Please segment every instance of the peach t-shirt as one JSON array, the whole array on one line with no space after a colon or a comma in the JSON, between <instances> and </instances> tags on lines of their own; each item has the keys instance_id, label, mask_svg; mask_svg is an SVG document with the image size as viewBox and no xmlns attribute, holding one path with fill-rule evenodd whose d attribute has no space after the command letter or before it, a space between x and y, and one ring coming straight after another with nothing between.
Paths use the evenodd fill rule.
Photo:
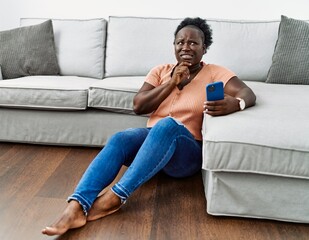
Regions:
<instances>
[{"instance_id":1,"label":"peach t-shirt","mask_svg":"<svg viewBox=\"0 0 309 240\"><path fill-rule=\"evenodd\" d=\"M152 127L161 119L168 116L172 117L183 123L188 130L189 130L196 140L202 140L201 130L203 118L203 104L206 98L206 85L213 82L222 81L225 85L235 74L231 71L223 67L216 65L203 63L202 61L203 67L193 80L180 91L176 86L170 94L150 116L147 123L147 127ZM159 65L151 70L146 77L145 82L146 82L156 87L166 82L171 80L171 73L176 64L166 64L164 65Z\"/></svg>"}]
</instances>

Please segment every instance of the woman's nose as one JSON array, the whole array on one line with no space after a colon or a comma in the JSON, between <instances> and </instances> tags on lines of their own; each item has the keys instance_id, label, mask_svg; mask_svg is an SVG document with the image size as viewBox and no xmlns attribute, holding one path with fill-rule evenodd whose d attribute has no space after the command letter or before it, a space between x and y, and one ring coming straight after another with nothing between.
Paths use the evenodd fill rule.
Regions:
<instances>
[{"instance_id":1,"label":"woman's nose","mask_svg":"<svg viewBox=\"0 0 309 240\"><path fill-rule=\"evenodd\" d=\"M190 50L190 44L188 43L184 43L182 47L182 50Z\"/></svg>"}]
</instances>

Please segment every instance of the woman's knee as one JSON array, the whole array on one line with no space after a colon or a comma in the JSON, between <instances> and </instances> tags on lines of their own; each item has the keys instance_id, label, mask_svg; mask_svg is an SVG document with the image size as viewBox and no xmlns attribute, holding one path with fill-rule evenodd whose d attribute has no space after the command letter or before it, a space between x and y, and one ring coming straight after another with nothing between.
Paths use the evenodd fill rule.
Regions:
<instances>
[{"instance_id":1,"label":"woman's knee","mask_svg":"<svg viewBox=\"0 0 309 240\"><path fill-rule=\"evenodd\" d=\"M165 134L176 133L176 132L181 133L185 128L183 124L177 120L171 117L166 117L157 122L155 126L154 126L152 130L159 132L162 132L165 136Z\"/></svg>"},{"instance_id":2,"label":"woman's knee","mask_svg":"<svg viewBox=\"0 0 309 240\"><path fill-rule=\"evenodd\" d=\"M157 125L168 126L175 126L173 125L178 126L176 125L184 126L183 123L182 123L174 118L170 117L166 117L158 121Z\"/></svg>"},{"instance_id":3,"label":"woman's knee","mask_svg":"<svg viewBox=\"0 0 309 240\"><path fill-rule=\"evenodd\" d=\"M123 131L119 131L121 132L118 132L112 135L109 140L108 143L109 144L115 145L120 147L122 143L126 142L128 137L128 135Z\"/></svg>"},{"instance_id":4,"label":"woman's knee","mask_svg":"<svg viewBox=\"0 0 309 240\"><path fill-rule=\"evenodd\" d=\"M144 141L145 138L148 130L143 128L131 128L115 133L109 140L109 142L113 144L117 144L119 146L121 145L126 146L131 143L133 142L137 142Z\"/></svg>"}]
</instances>

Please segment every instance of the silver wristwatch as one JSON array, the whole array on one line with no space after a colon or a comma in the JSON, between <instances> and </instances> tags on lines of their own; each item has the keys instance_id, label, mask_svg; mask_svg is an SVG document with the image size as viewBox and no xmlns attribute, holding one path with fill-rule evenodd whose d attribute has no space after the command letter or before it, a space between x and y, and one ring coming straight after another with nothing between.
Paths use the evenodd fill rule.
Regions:
<instances>
[{"instance_id":1,"label":"silver wristwatch","mask_svg":"<svg viewBox=\"0 0 309 240\"><path fill-rule=\"evenodd\" d=\"M239 100L239 106L241 111L245 109L246 105L245 101L243 100L245 99L239 98L235 98Z\"/></svg>"}]
</instances>

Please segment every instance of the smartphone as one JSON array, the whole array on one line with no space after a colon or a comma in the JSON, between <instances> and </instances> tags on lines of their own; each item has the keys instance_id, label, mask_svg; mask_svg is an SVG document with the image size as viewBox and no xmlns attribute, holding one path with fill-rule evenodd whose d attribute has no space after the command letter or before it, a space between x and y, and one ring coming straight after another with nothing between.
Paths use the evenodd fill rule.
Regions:
<instances>
[{"instance_id":1,"label":"smartphone","mask_svg":"<svg viewBox=\"0 0 309 240\"><path fill-rule=\"evenodd\" d=\"M220 100L224 99L224 86L222 81L217 82L211 83L206 86L206 95L207 101L213 101Z\"/></svg>"}]
</instances>

